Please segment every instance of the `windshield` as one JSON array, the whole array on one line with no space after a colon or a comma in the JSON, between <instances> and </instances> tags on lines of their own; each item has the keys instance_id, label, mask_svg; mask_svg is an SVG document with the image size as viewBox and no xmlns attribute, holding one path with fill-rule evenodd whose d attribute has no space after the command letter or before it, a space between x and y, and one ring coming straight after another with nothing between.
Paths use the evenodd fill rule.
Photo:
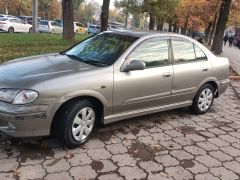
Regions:
<instances>
[{"instance_id":1,"label":"windshield","mask_svg":"<svg viewBox=\"0 0 240 180\"><path fill-rule=\"evenodd\" d=\"M103 65L108 66L112 65L127 48L138 38L130 36L111 33L107 33L91 37L88 39L75 46L64 54L70 57L74 57L81 61L98 66L98 65L102 64Z\"/></svg>"}]
</instances>

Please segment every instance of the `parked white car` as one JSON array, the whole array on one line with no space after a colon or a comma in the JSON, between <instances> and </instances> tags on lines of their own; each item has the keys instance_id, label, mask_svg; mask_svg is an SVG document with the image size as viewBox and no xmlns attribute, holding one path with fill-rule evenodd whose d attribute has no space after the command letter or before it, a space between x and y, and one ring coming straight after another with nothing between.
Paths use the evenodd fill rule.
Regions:
<instances>
[{"instance_id":1,"label":"parked white car","mask_svg":"<svg viewBox=\"0 0 240 180\"><path fill-rule=\"evenodd\" d=\"M41 20L39 24L39 32L52 33L61 33L59 34L63 33L63 28L60 24L55 21Z\"/></svg>"},{"instance_id":2,"label":"parked white car","mask_svg":"<svg viewBox=\"0 0 240 180\"><path fill-rule=\"evenodd\" d=\"M0 18L0 31L8 32L10 33L17 32L21 32L28 33L32 32L32 25L28 24L17 18Z\"/></svg>"},{"instance_id":3,"label":"parked white car","mask_svg":"<svg viewBox=\"0 0 240 180\"><path fill-rule=\"evenodd\" d=\"M17 18L15 16L3 14L0 14L0 18L4 18L2 17L9 18Z\"/></svg>"}]
</instances>

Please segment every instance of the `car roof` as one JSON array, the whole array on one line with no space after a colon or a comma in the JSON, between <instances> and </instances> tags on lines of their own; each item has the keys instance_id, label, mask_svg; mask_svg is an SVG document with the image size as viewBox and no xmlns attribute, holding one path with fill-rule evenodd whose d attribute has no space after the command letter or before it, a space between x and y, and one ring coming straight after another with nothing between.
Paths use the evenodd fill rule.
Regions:
<instances>
[{"instance_id":1,"label":"car roof","mask_svg":"<svg viewBox=\"0 0 240 180\"><path fill-rule=\"evenodd\" d=\"M158 36L170 36L181 37L189 39L189 37L184 35L170 32L166 32L154 31L149 30L147 31L129 30L115 30L113 31L106 31L103 33L112 33L124 35L136 37L140 38L143 37L149 37L153 36L151 37Z\"/></svg>"}]
</instances>

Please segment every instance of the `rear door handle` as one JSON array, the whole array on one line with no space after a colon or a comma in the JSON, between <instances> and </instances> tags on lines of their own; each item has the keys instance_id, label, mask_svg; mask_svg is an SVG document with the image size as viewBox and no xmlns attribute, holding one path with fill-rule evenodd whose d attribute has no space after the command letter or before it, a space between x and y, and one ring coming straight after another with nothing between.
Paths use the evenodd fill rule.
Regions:
<instances>
[{"instance_id":1,"label":"rear door handle","mask_svg":"<svg viewBox=\"0 0 240 180\"><path fill-rule=\"evenodd\" d=\"M204 72L208 71L208 68L205 68L201 70Z\"/></svg>"},{"instance_id":2,"label":"rear door handle","mask_svg":"<svg viewBox=\"0 0 240 180\"><path fill-rule=\"evenodd\" d=\"M169 72L167 72L162 75L165 79L166 78L171 76L171 73Z\"/></svg>"}]
</instances>

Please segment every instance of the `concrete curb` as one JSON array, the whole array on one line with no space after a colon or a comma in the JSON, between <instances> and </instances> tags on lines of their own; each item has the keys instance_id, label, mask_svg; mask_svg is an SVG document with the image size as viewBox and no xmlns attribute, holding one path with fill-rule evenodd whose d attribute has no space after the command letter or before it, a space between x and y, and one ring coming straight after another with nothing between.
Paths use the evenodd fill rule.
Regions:
<instances>
[{"instance_id":1,"label":"concrete curb","mask_svg":"<svg viewBox=\"0 0 240 180\"><path fill-rule=\"evenodd\" d=\"M234 72L238 75L236 76L229 76L230 82L230 84L236 94L239 99L240 99L240 75L239 75L240 73L231 65L230 65L233 71L236 71Z\"/></svg>"},{"instance_id":2,"label":"concrete curb","mask_svg":"<svg viewBox=\"0 0 240 180\"><path fill-rule=\"evenodd\" d=\"M240 80L231 80L230 83L231 86L239 99L240 99Z\"/></svg>"}]
</instances>

